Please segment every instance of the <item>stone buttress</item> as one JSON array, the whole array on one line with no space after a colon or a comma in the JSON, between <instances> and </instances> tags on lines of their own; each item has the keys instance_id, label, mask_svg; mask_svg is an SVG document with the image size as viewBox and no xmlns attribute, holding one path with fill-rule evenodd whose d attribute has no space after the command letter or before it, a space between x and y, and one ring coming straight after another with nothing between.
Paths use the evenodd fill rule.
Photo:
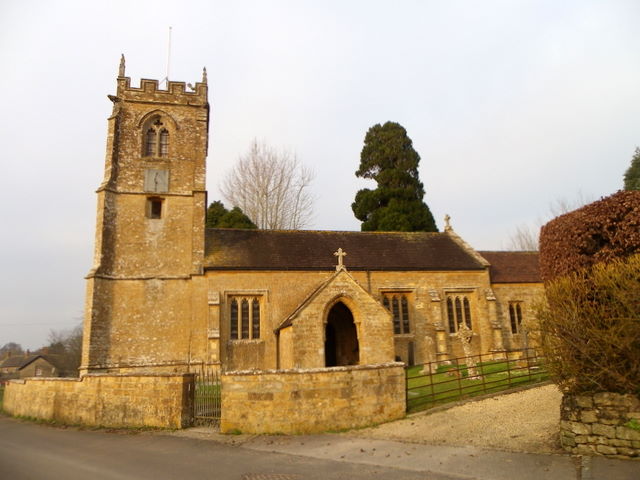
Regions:
<instances>
[{"instance_id":1,"label":"stone buttress","mask_svg":"<svg viewBox=\"0 0 640 480\"><path fill-rule=\"evenodd\" d=\"M87 287L81 372L187 371L193 363L200 363L206 347L204 335L194 334L206 330L206 286L203 275L204 235L206 204L205 178L209 117L206 72L193 89L184 83L168 81L165 89L161 89L157 80L142 79L139 87L132 87L125 73L123 56L117 81L117 94L108 98L113 102L113 114L109 117L104 179L97 191L98 196L94 264L87 278Z\"/></svg>"}]
</instances>

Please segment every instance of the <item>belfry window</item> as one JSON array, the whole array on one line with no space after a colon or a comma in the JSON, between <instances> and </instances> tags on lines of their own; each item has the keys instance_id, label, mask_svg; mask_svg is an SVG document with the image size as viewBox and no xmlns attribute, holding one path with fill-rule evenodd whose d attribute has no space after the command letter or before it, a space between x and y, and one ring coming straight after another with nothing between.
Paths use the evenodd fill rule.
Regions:
<instances>
[{"instance_id":1,"label":"belfry window","mask_svg":"<svg viewBox=\"0 0 640 480\"><path fill-rule=\"evenodd\" d=\"M511 329L512 334L516 334L521 332L522 326L522 311L521 302L509 302L509 314Z\"/></svg>"},{"instance_id":2,"label":"belfry window","mask_svg":"<svg viewBox=\"0 0 640 480\"><path fill-rule=\"evenodd\" d=\"M391 312L393 318L394 334L410 334L409 305L407 295L404 293L384 293L382 301L384 307Z\"/></svg>"},{"instance_id":3,"label":"belfry window","mask_svg":"<svg viewBox=\"0 0 640 480\"><path fill-rule=\"evenodd\" d=\"M167 157L169 154L169 131L164 127L164 123L161 121L160 117L156 117L155 120L146 129L144 133L144 144L143 155L146 157Z\"/></svg>"},{"instance_id":4,"label":"belfry window","mask_svg":"<svg viewBox=\"0 0 640 480\"><path fill-rule=\"evenodd\" d=\"M464 322L468 329L472 329L472 324L470 307L470 303L466 295L453 295L451 296L447 296L446 305L447 311L448 329L450 333L456 333L460 325Z\"/></svg>"},{"instance_id":5,"label":"belfry window","mask_svg":"<svg viewBox=\"0 0 640 480\"><path fill-rule=\"evenodd\" d=\"M157 135L155 129L151 128L146 132L145 143L145 156L155 156L156 149L156 144L157 140L156 139Z\"/></svg>"},{"instance_id":6,"label":"belfry window","mask_svg":"<svg viewBox=\"0 0 640 480\"><path fill-rule=\"evenodd\" d=\"M164 129L160 131L159 146L159 156L164 157L168 156L169 134L169 132L165 129Z\"/></svg>"},{"instance_id":7,"label":"belfry window","mask_svg":"<svg viewBox=\"0 0 640 480\"><path fill-rule=\"evenodd\" d=\"M229 316L230 334L230 340L253 339L260 339L260 322L261 318L260 297L246 296L234 296L230 298Z\"/></svg>"}]
</instances>

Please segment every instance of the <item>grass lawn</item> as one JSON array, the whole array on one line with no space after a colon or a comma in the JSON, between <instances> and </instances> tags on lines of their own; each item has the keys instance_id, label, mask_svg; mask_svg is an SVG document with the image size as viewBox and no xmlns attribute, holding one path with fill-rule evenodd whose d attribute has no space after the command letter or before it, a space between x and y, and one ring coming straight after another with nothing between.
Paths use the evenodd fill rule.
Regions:
<instances>
[{"instance_id":1,"label":"grass lawn","mask_svg":"<svg viewBox=\"0 0 640 480\"><path fill-rule=\"evenodd\" d=\"M427 409L439 404L516 387L545 380L549 377L543 365L535 365L527 366L526 362L521 364L517 361L492 361L479 363L476 367L479 378L469 378L469 372L466 366L445 365L439 366L435 374L421 374L422 365L414 366L407 369L407 411L412 412Z\"/></svg>"}]
</instances>

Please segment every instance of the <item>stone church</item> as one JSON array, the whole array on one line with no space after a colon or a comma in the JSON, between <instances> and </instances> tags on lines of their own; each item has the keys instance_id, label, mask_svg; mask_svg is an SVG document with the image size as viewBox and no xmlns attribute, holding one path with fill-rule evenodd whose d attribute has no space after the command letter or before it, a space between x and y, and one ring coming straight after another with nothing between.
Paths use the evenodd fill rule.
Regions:
<instances>
[{"instance_id":1,"label":"stone church","mask_svg":"<svg viewBox=\"0 0 640 480\"><path fill-rule=\"evenodd\" d=\"M157 80L142 79L139 86L132 86L122 59L115 94L109 96L114 108L109 118L104 178L97 191L98 199L94 261L87 282L81 373L190 372L206 366L226 371L312 369L337 366L382 364L399 360L410 365L445 360L464 355L456 331L465 324L472 332L472 351L500 358L527 345L524 328L535 299L542 291L536 252L477 252L455 233L447 218L443 233L421 233L205 229L207 198L205 183L210 120L206 71L195 87L174 81L161 88Z\"/></svg>"}]
</instances>

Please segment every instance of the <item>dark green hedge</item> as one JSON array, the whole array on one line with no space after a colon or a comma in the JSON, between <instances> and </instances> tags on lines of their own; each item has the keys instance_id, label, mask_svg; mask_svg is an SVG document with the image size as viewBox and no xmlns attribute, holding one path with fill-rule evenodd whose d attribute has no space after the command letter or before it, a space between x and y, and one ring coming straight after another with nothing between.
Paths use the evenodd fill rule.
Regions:
<instances>
[{"instance_id":1,"label":"dark green hedge","mask_svg":"<svg viewBox=\"0 0 640 480\"><path fill-rule=\"evenodd\" d=\"M573 273L601 262L606 263L619 258L625 258L640 251L640 191L619 191L619 192L566 214L559 216L542 227L540 235L540 267L542 279L546 282L568 274Z\"/></svg>"}]
</instances>

